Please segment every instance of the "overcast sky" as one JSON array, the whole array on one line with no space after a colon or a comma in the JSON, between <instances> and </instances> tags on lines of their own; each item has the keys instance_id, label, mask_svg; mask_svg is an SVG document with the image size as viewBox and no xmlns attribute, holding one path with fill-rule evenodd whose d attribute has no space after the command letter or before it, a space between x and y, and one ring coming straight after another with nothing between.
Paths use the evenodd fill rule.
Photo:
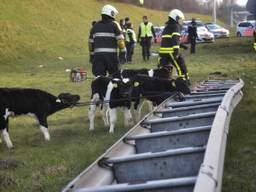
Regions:
<instances>
[{"instance_id":1,"label":"overcast sky","mask_svg":"<svg viewBox=\"0 0 256 192\"><path fill-rule=\"evenodd\" d=\"M245 6L248 0L237 0L237 4L243 6Z\"/></svg>"},{"instance_id":2,"label":"overcast sky","mask_svg":"<svg viewBox=\"0 0 256 192\"><path fill-rule=\"evenodd\" d=\"M241 6L245 6L248 0L236 0L237 4ZM212 0L202 0L200 1L204 1L207 2ZM216 0L220 2L223 0Z\"/></svg>"}]
</instances>

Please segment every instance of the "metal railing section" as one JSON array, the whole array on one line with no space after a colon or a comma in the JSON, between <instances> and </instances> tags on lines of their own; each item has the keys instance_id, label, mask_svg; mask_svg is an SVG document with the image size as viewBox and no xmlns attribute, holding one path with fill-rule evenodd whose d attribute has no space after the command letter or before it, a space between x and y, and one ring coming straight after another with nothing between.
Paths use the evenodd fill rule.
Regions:
<instances>
[{"instance_id":1,"label":"metal railing section","mask_svg":"<svg viewBox=\"0 0 256 192\"><path fill-rule=\"evenodd\" d=\"M241 79L240 82L235 85L230 89L228 91L225 95L223 99L221 104L218 109L213 123L208 142L205 154L203 163L201 166L199 173L194 190L194 192L221 192L223 170L225 154L227 137L229 129L229 124L233 110L238 103L241 99L243 95L241 89L244 85L244 83Z\"/></svg>"}]
</instances>

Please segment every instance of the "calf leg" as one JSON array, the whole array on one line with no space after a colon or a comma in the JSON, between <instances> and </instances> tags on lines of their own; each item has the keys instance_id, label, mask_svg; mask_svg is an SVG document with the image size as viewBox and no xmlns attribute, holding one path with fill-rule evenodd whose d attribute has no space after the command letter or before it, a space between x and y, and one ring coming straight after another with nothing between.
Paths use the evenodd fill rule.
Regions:
<instances>
[{"instance_id":1,"label":"calf leg","mask_svg":"<svg viewBox=\"0 0 256 192\"><path fill-rule=\"evenodd\" d=\"M109 113L108 106L107 104L103 104L103 108L101 112L102 118L104 122L105 127L106 126L109 126L109 118L108 111Z\"/></svg>"},{"instance_id":2,"label":"calf leg","mask_svg":"<svg viewBox=\"0 0 256 192\"><path fill-rule=\"evenodd\" d=\"M139 121L141 118L141 113L144 102L144 100L142 100L139 104L136 111L136 121Z\"/></svg>"},{"instance_id":3,"label":"calf leg","mask_svg":"<svg viewBox=\"0 0 256 192\"><path fill-rule=\"evenodd\" d=\"M0 126L1 124L0 128L2 131L2 135L5 142L8 148L13 148L13 145L10 138L8 131L8 117L5 118L4 116L0 118Z\"/></svg>"},{"instance_id":4,"label":"calf leg","mask_svg":"<svg viewBox=\"0 0 256 192\"><path fill-rule=\"evenodd\" d=\"M117 120L117 113L116 108L112 108L114 109L109 109L109 114L110 122L110 126L109 133L114 133L114 130L115 124Z\"/></svg>"},{"instance_id":5,"label":"calf leg","mask_svg":"<svg viewBox=\"0 0 256 192\"><path fill-rule=\"evenodd\" d=\"M127 127L131 125L132 125L133 121L132 120L132 115L129 109L125 107L124 110L124 126Z\"/></svg>"},{"instance_id":6,"label":"calf leg","mask_svg":"<svg viewBox=\"0 0 256 192\"><path fill-rule=\"evenodd\" d=\"M45 140L49 140L48 141L50 140L50 135L48 130L47 117L43 115L39 115L39 116L37 115L38 120L40 125L40 128L44 136Z\"/></svg>"},{"instance_id":7,"label":"calf leg","mask_svg":"<svg viewBox=\"0 0 256 192\"><path fill-rule=\"evenodd\" d=\"M146 103L147 101L149 111L152 111L153 109L153 105L151 101L147 100Z\"/></svg>"},{"instance_id":8,"label":"calf leg","mask_svg":"<svg viewBox=\"0 0 256 192\"><path fill-rule=\"evenodd\" d=\"M88 116L90 124L89 130L91 131L94 130L94 122L96 110L97 106L96 107L96 102L100 101L98 100L100 99L98 94L94 94L91 100L92 104L90 106L89 113L88 111Z\"/></svg>"}]
</instances>

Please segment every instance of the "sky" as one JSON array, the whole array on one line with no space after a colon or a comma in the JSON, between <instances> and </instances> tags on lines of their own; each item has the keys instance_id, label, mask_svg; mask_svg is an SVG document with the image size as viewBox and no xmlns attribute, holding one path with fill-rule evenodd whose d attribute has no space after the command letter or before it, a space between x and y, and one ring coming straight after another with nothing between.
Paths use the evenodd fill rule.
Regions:
<instances>
[{"instance_id":1,"label":"sky","mask_svg":"<svg viewBox=\"0 0 256 192\"><path fill-rule=\"evenodd\" d=\"M245 6L248 0L237 0L237 4L241 6Z\"/></svg>"},{"instance_id":2,"label":"sky","mask_svg":"<svg viewBox=\"0 0 256 192\"><path fill-rule=\"evenodd\" d=\"M248 0L236 0L236 3L241 6L245 6ZM202 0L200 1L207 2L212 0ZM218 0L216 1L220 2L223 0Z\"/></svg>"}]
</instances>

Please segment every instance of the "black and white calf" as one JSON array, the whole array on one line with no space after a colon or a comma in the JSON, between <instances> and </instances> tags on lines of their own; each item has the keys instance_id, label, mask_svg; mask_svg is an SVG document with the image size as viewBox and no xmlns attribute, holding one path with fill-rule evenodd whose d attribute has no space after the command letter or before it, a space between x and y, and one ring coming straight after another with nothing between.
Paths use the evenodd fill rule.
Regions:
<instances>
[{"instance_id":1,"label":"black and white calf","mask_svg":"<svg viewBox=\"0 0 256 192\"><path fill-rule=\"evenodd\" d=\"M141 98L142 97L152 102L154 106L158 105L161 103L176 92L180 92L184 94L188 94L190 93L190 89L187 83L187 81L182 78L172 79L165 79L150 77L143 75L137 75L132 78L133 85L132 92L132 100L134 103L134 108L139 113L135 116L140 119L141 113L141 109L142 105Z\"/></svg>"},{"instance_id":2,"label":"black and white calf","mask_svg":"<svg viewBox=\"0 0 256 192\"><path fill-rule=\"evenodd\" d=\"M136 75L143 75L151 77L156 77L166 79L170 79L170 70L164 67L156 69L125 69L121 70L121 77L126 78L131 78L135 76Z\"/></svg>"},{"instance_id":3,"label":"black and white calf","mask_svg":"<svg viewBox=\"0 0 256 192\"><path fill-rule=\"evenodd\" d=\"M97 105L101 105L103 109L103 113L102 115L105 125L110 125L109 133L114 133L114 127L117 120L117 107L122 107L124 111L124 125L127 126L131 123L132 117L130 111L131 103L130 99L131 91L131 84L130 80L126 78L120 79L115 78L113 79L109 77L99 76L92 82L91 87L92 94L91 95L91 102L89 113L88 113L90 124L89 130L94 130L94 122Z\"/></svg>"},{"instance_id":4,"label":"black and white calf","mask_svg":"<svg viewBox=\"0 0 256 192\"><path fill-rule=\"evenodd\" d=\"M47 117L52 114L62 109L70 107L76 104L80 99L79 95L72 95L68 93L62 93L57 97L51 94L41 90L35 89L8 88L0 88L0 129L2 132L3 138L6 143L8 148L12 148L13 145L9 136L8 129L8 117L11 115L18 115L29 114L35 116L39 123L41 131L42 131L46 140L50 140L50 136L48 130Z\"/></svg>"}]
</instances>

